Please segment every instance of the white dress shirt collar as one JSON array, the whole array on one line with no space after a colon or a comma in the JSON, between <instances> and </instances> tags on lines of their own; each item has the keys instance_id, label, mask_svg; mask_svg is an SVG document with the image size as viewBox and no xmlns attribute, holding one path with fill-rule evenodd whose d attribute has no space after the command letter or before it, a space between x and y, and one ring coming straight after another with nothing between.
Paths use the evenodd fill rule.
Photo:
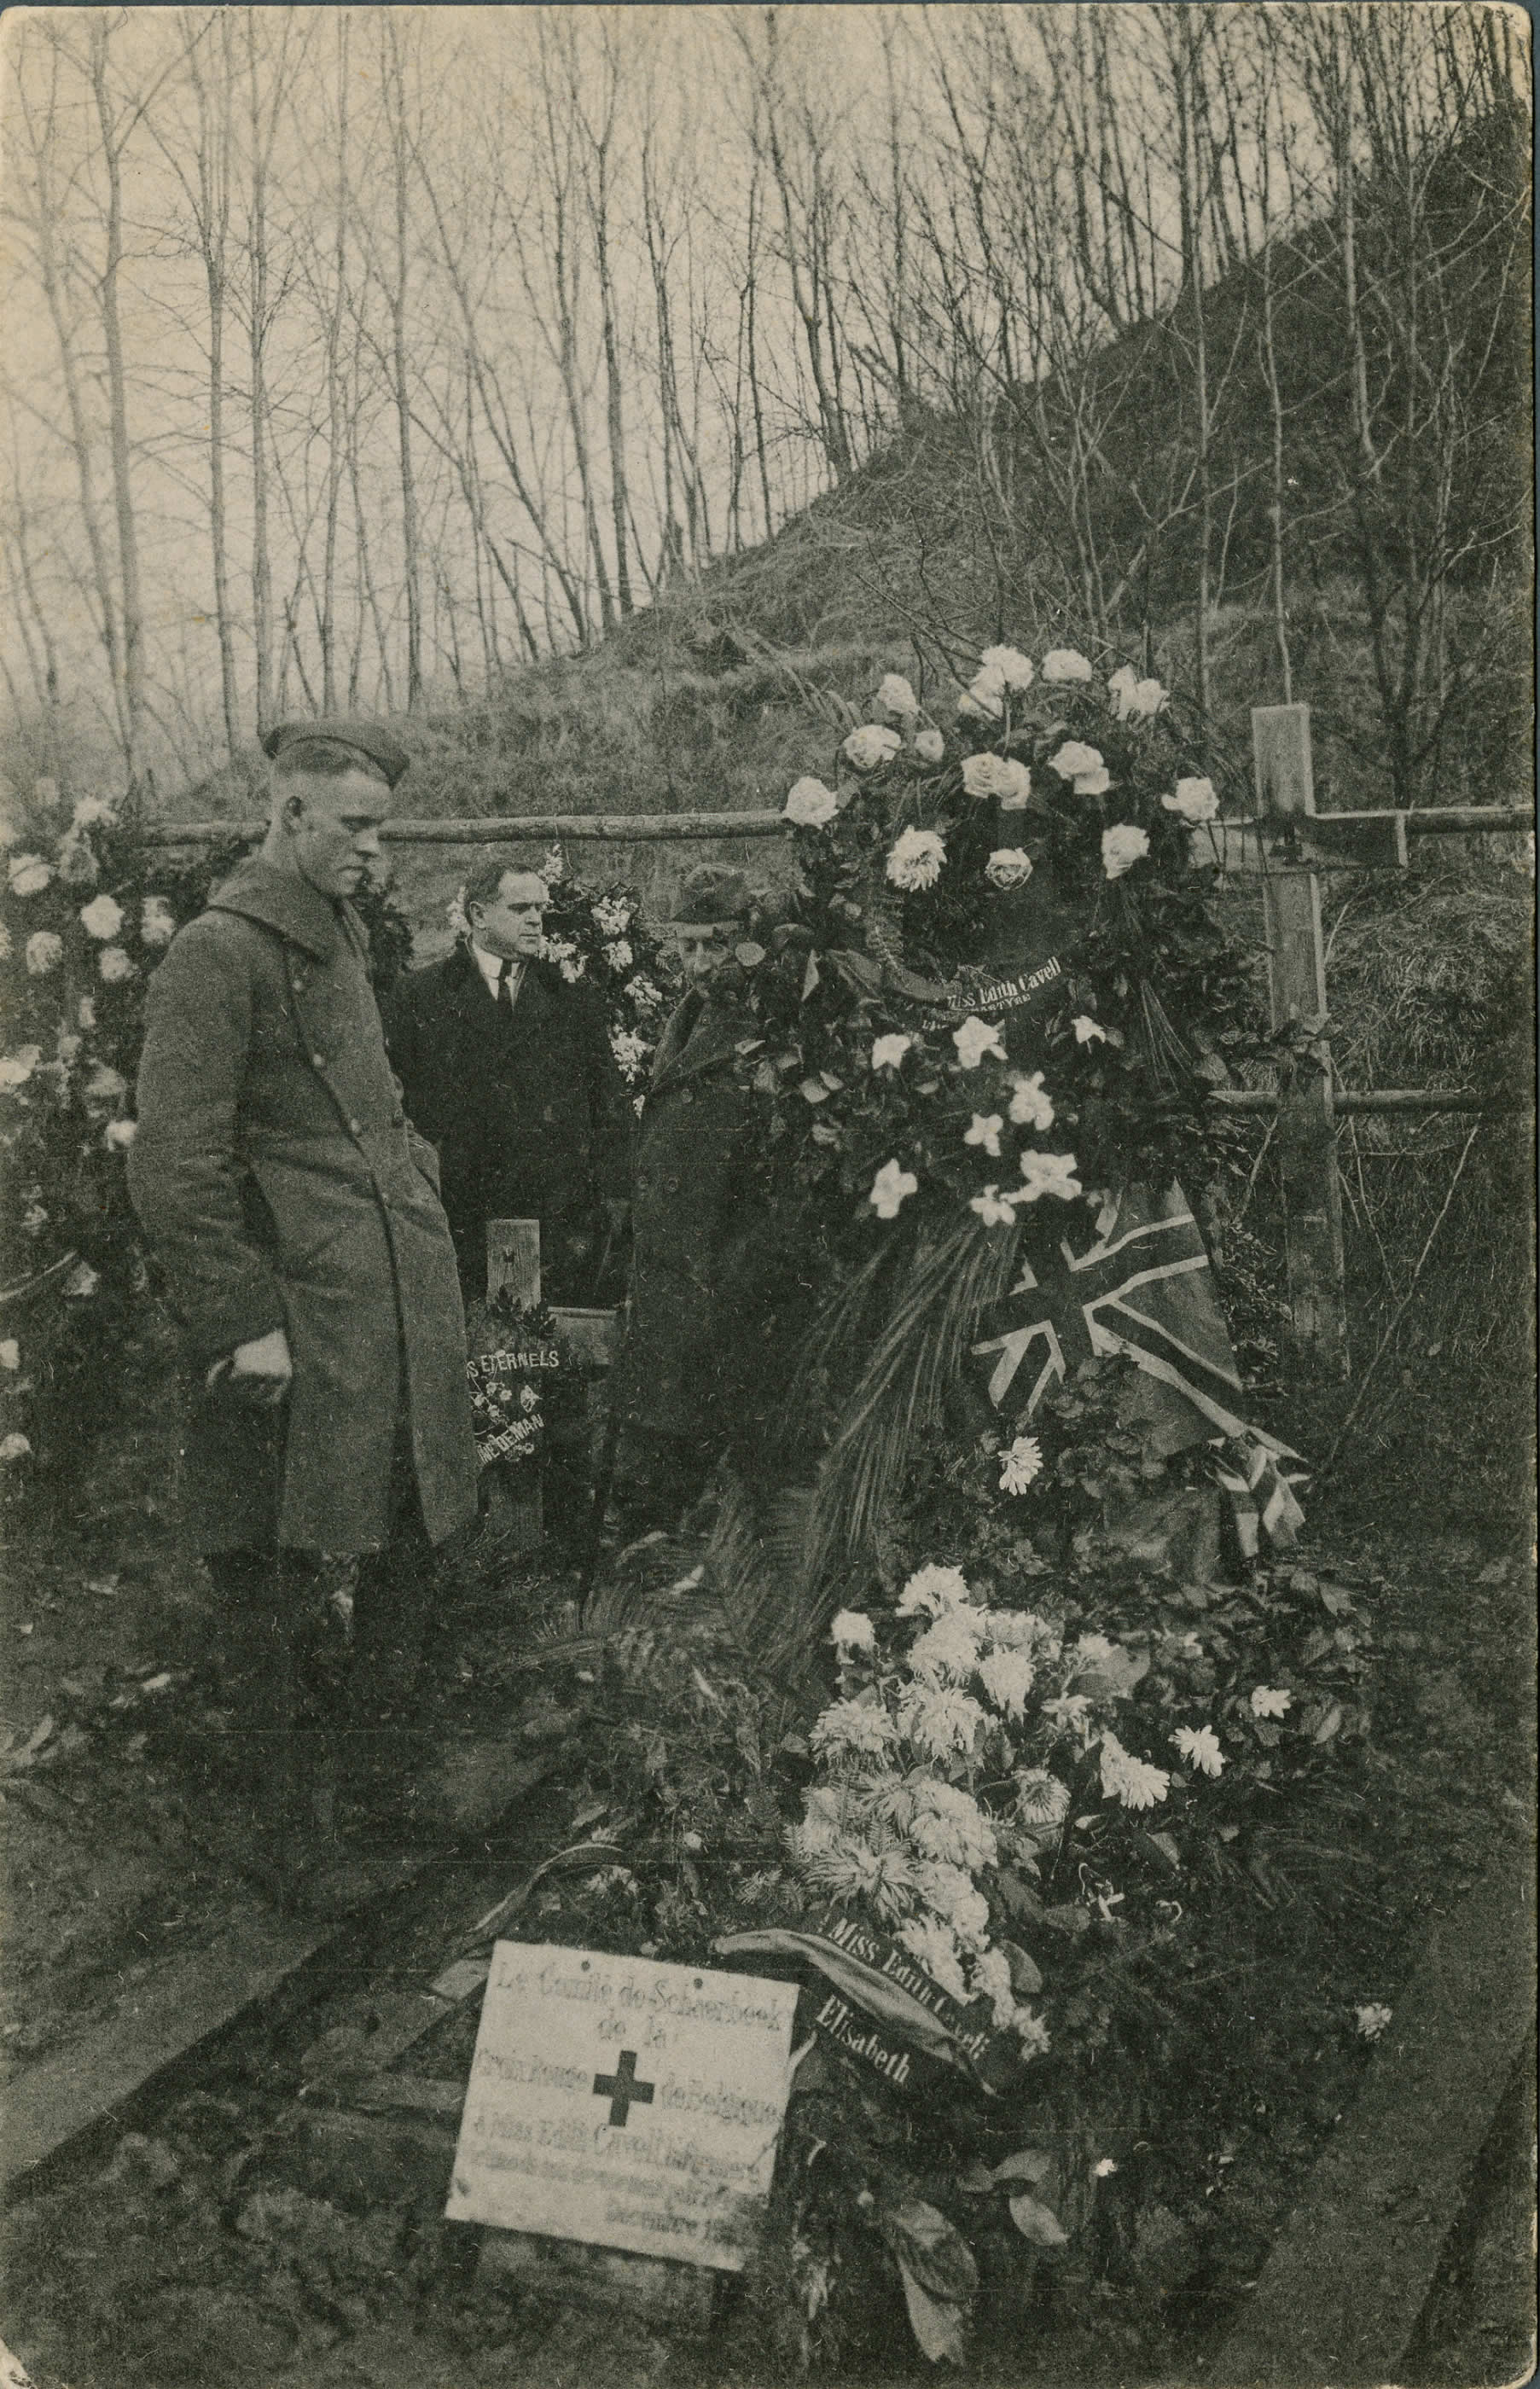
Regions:
<instances>
[{"instance_id":1,"label":"white dress shirt collar","mask_svg":"<svg viewBox=\"0 0 1540 2389\"><path fill-rule=\"evenodd\" d=\"M506 980L511 1004L516 1001L524 973L524 962L516 960L505 964L502 958L481 948L473 939L470 951L490 995L498 1001L503 972L506 971Z\"/></svg>"}]
</instances>

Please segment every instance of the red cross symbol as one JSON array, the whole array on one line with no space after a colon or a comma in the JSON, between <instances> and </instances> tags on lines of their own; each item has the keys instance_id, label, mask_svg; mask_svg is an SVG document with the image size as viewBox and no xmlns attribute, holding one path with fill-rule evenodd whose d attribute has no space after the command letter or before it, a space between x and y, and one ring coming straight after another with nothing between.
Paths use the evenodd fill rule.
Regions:
<instances>
[{"instance_id":1,"label":"red cross symbol","mask_svg":"<svg viewBox=\"0 0 1540 2389\"><path fill-rule=\"evenodd\" d=\"M649 2104L653 2102L655 2084L636 2079L637 2051L622 2049L616 2073L612 2075L595 2075L592 2095L610 2098L609 2124L613 2127L626 2127L630 2103Z\"/></svg>"}]
</instances>

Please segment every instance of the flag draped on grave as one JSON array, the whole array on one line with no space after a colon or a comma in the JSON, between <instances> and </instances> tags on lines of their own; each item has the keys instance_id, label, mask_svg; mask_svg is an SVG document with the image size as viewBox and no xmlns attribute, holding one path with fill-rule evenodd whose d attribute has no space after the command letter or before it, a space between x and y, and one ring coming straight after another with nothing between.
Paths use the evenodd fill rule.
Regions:
<instances>
[{"instance_id":1,"label":"flag draped on grave","mask_svg":"<svg viewBox=\"0 0 1540 2389\"><path fill-rule=\"evenodd\" d=\"M1161 1457L1221 1436L1241 1448L1218 1479L1236 1499L1243 1544L1255 1551L1259 1525L1274 1540L1291 1541L1303 1514L1278 1462L1296 1457L1286 1445L1245 1419L1238 1406L1244 1393L1200 1229L1178 1185L1158 1194L1136 1184L1106 1199L1089 1230L1075 1225L1058 1237L1050 1259L1025 1260L1005 1297L986 1313L972 1350L993 1404L1030 1419L1049 1388L1088 1360L1122 1355L1141 1373L1133 1410L1152 1451Z\"/></svg>"}]
</instances>

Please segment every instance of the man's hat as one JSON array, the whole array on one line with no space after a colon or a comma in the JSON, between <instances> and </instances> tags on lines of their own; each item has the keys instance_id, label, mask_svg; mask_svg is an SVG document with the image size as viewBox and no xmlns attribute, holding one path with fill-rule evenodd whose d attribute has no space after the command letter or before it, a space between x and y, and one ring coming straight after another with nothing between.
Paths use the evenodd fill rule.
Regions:
<instances>
[{"instance_id":1,"label":"man's hat","mask_svg":"<svg viewBox=\"0 0 1540 2389\"><path fill-rule=\"evenodd\" d=\"M383 771L392 789L410 766L411 758L386 728L369 719L350 717L323 717L312 719L289 719L275 725L261 738L263 752L275 760L285 749L300 742L321 741L354 749Z\"/></svg>"},{"instance_id":2,"label":"man's hat","mask_svg":"<svg viewBox=\"0 0 1540 2389\"><path fill-rule=\"evenodd\" d=\"M704 926L725 923L737 923L745 919L755 900L745 875L720 864L704 863L688 872L665 918L668 926Z\"/></svg>"}]
</instances>

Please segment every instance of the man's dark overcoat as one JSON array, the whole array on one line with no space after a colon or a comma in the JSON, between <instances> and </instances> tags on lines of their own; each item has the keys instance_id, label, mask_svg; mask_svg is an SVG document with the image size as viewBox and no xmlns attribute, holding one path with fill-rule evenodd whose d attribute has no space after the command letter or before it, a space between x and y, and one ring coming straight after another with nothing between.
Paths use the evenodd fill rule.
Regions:
<instances>
[{"instance_id":1,"label":"man's dark overcoat","mask_svg":"<svg viewBox=\"0 0 1540 2389\"><path fill-rule=\"evenodd\" d=\"M705 1453L761 1437L784 1408L789 1371L786 1298L796 1294L796 1240L763 1194L755 1165L756 1141L765 1131L762 1109L735 1078L736 1057L758 1041L754 1018L707 990L693 990L674 1011L659 1043L640 1131L633 1203L632 1314L619 1386L622 1420L632 1430L686 1440Z\"/></svg>"},{"instance_id":2,"label":"man's dark overcoat","mask_svg":"<svg viewBox=\"0 0 1540 2389\"><path fill-rule=\"evenodd\" d=\"M256 856L241 865L201 916L179 932L151 979L138 1089L138 1131L128 1158L130 1194L185 1336L197 1386L186 1453L193 1519L204 1552L285 1546L346 1553L385 1544L398 1424L408 1430L425 1524L437 1543L477 1511L477 1466L465 1382L464 1318L448 1225L436 1191L437 1157L408 1123L388 1060L357 916ZM295 1371L290 1396L276 1418L250 1412L200 1388L210 1362L281 1326L286 1330Z\"/></svg>"},{"instance_id":3,"label":"man's dark overcoat","mask_svg":"<svg viewBox=\"0 0 1540 2389\"><path fill-rule=\"evenodd\" d=\"M597 1218L602 1199L629 1199L633 1113L609 1042L602 999L594 988L565 982L557 967L541 959L526 962L515 1007L495 1001L468 946L461 943L448 958L400 980L385 1006L387 1041L410 1116L440 1154L442 1195L469 1300L485 1288L484 1226L491 1218L532 1218L540 1220L546 1297L571 1302L593 1298L588 1275L599 1258Z\"/></svg>"}]
</instances>

